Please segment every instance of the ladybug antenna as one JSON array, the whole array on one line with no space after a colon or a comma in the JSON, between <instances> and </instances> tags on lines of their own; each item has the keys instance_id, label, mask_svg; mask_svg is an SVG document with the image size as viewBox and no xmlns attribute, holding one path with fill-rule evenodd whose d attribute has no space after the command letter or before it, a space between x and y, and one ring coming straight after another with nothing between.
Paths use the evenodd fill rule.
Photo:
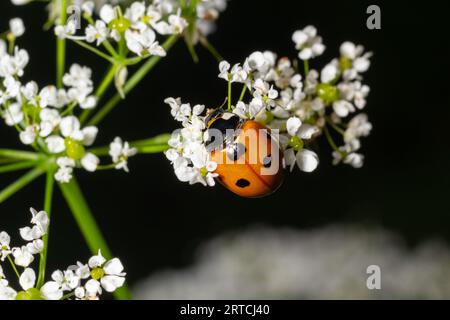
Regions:
<instances>
[{"instance_id":1,"label":"ladybug antenna","mask_svg":"<svg viewBox=\"0 0 450 320\"><path fill-rule=\"evenodd\" d=\"M224 102L223 100L222 106L221 104L219 108L222 109L223 109L223 108L227 102L228 101L228 97L225 97Z\"/></svg>"}]
</instances>

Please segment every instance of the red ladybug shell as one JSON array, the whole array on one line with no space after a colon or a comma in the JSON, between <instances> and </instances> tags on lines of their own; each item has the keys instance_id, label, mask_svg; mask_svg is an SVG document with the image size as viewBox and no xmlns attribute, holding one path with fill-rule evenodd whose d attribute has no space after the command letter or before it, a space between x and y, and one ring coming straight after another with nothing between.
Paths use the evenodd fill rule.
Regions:
<instances>
[{"instance_id":1,"label":"red ladybug shell","mask_svg":"<svg viewBox=\"0 0 450 320\"><path fill-rule=\"evenodd\" d=\"M281 184L283 180L283 154L277 143L270 134L270 129L256 121L248 120L241 124L239 134L237 134L233 143L229 143L221 150L213 150L211 153L211 159L219 164L216 170L219 182L231 191L240 196L253 198L266 196L275 191ZM233 151L230 156L230 150L236 149L233 156Z\"/></svg>"}]
</instances>

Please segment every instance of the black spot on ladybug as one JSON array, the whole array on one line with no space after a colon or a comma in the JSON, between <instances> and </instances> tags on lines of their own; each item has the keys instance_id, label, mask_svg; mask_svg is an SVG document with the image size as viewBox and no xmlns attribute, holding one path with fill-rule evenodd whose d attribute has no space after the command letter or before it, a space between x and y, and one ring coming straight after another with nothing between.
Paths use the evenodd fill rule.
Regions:
<instances>
[{"instance_id":1,"label":"black spot on ladybug","mask_svg":"<svg viewBox=\"0 0 450 320\"><path fill-rule=\"evenodd\" d=\"M246 151L246 146L241 143L234 143L236 144L229 145L227 149L227 155L230 160L235 161L239 159Z\"/></svg>"},{"instance_id":2,"label":"black spot on ladybug","mask_svg":"<svg viewBox=\"0 0 450 320\"><path fill-rule=\"evenodd\" d=\"M250 184L251 183L247 180L242 178L238 180L237 179L236 186L237 186L241 188L244 188L249 186Z\"/></svg>"},{"instance_id":3,"label":"black spot on ladybug","mask_svg":"<svg viewBox=\"0 0 450 320\"><path fill-rule=\"evenodd\" d=\"M263 165L265 168L269 168L271 165L272 159L271 155L266 156L263 160Z\"/></svg>"}]
</instances>

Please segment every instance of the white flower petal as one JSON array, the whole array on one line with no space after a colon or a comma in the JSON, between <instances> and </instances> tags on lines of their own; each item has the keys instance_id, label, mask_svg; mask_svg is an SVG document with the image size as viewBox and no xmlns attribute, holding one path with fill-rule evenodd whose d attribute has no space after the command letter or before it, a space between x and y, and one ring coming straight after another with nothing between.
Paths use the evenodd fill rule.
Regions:
<instances>
[{"instance_id":1,"label":"white flower petal","mask_svg":"<svg viewBox=\"0 0 450 320\"><path fill-rule=\"evenodd\" d=\"M297 133L302 124L301 120L297 117L292 117L288 119L286 123L286 128L288 132L291 136L295 136Z\"/></svg>"},{"instance_id":2,"label":"white flower petal","mask_svg":"<svg viewBox=\"0 0 450 320\"><path fill-rule=\"evenodd\" d=\"M300 151L296 154L297 164L300 169L301 170L305 172L310 172L314 171L317 167L319 163L318 155L314 152L306 149L304 149Z\"/></svg>"},{"instance_id":3,"label":"white flower petal","mask_svg":"<svg viewBox=\"0 0 450 320\"><path fill-rule=\"evenodd\" d=\"M30 268L26 268L22 274L20 275L19 282L21 286L25 291L29 289L34 287L36 279L36 276L34 270Z\"/></svg>"},{"instance_id":4,"label":"white flower petal","mask_svg":"<svg viewBox=\"0 0 450 320\"><path fill-rule=\"evenodd\" d=\"M50 281L46 283L41 287L40 291L44 299L49 300L60 300L63 296L63 292L60 286L57 282L53 281Z\"/></svg>"}]
</instances>

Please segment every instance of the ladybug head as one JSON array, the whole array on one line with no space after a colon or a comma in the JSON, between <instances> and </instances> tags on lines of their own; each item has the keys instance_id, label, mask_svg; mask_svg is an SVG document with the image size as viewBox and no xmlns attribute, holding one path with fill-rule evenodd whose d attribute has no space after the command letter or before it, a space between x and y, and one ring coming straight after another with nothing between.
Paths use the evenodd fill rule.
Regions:
<instances>
[{"instance_id":1,"label":"ladybug head","mask_svg":"<svg viewBox=\"0 0 450 320\"><path fill-rule=\"evenodd\" d=\"M219 117L224 113L224 111L221 107L213 109L208 107L207 112L205 119L205 123L208 128L212 123L215 120Z\"/></svg>"},{"instance_id":2,"label":"ladybug head","mask_svg":"<svg viewBox=\"0 0 450 320\"><path fill-rule=\"evenodd\" d=\"M219 131L223 135L221 140L225 146L226 143L234 140L236 134L236 130L241 126L242 122L239 116L233 113L224 111L221 107L213 110L209 111L205 119L205 123L207 127L209 133L209 137L206 143L207 148L210 149L218 147L215 141L215 137Z\"/></svg>"}]
</instances>

